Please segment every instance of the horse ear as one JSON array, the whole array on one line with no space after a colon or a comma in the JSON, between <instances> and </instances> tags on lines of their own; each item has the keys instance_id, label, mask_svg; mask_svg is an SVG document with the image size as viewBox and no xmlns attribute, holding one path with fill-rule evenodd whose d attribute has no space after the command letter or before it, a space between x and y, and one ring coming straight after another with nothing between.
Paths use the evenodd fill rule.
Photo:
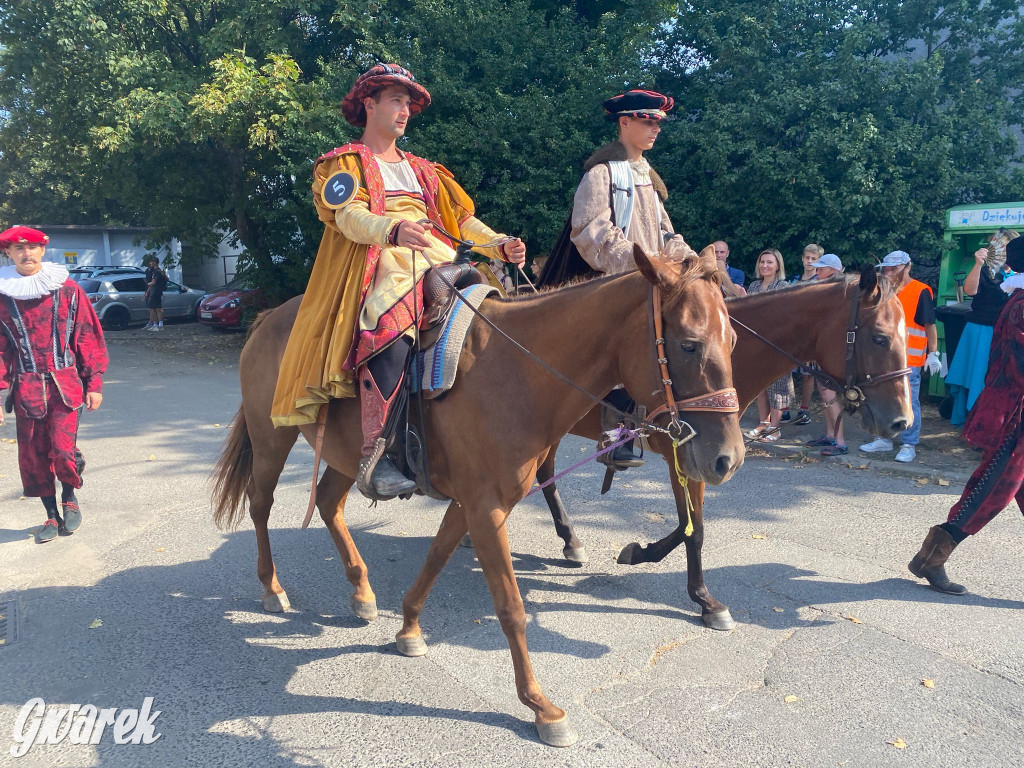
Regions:
<instances>
[{"instance_id":1,"label":"horse ear","mask_svg":"<svg viewBox=\"0 0 1024 768\"><path fill-rule=\"evenodd\" d=\"M698 258L703 265L717 271L717 259L715 255L714 245L708 245L699 253Z\"/></svg>"},{"instance_id":2,"label":"horse ear","mask_svg":"<svg viewBox=\"0 0 1024 768\"><path fill-rule=\"evenodd\" d=\"M635 262L639 270L649 282L664 289L670 289L676 284L678 275L675 264L662 259L649 257L638 245L633 243L633 253Z\"/></svg>"},{"instance_id":3,"label":"horse ear","mask_svg":"<svg viewBox=\"0 0 1024 768\"><path fill-rule=\"evenodd\" d=\"M873 264L869 264L861 267L860 280L859 285L862 292L869 294L873 292L878 286L878 274Z\"/></svg>"}]
</instances>

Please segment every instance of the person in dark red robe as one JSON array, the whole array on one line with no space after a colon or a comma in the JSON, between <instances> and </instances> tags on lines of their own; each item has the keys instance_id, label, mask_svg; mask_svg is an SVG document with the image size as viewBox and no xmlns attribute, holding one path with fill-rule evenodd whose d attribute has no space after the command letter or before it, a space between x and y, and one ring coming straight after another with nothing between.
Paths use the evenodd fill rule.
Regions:
<instances>
[{"instance_id":1,"label":"person in dark red robe","mask_svg":"<svg viewBox=\"0 0 1024 768\"><path fill-rule=\"evenodd\" d=\"M1024 511L1024 437L1022 433L1022 412L1024 408L1024 266L1024 236L1010 241L1006 248L1007 264L1016 274L1005 279L1001 286L1010 296L995 325L985 386L964 424L963 436L971 445L984 450L981 463L967 483L961 497L951 508L946 522L930 529L920 550L910 563L909 568L914 575L927 580L933 589L950 594L965 594L966 587L949 580L944 565L954 550L966 537L977 533L1013 500Z\"/></svg>"},{"instance_id":2,"label":"person in dark red robe","mask_svg":"<svg viewBox=\"0 0 1024 768\"><path fill-rule=\"evenodd\" d=\"M0 390L8 390L5 408L16 413L19 464L25 497L40 497L48 517L35 539L41 544L53 540L59 534L70 535L81 525L82 517L75 491L82 486L84 460L76 445L80 409L96 410L102 402L102 378L109 361L99 321L84 290L70 278L65 266L43 261L48 237L38 230L18 225L0 234L0 244L14 264L0 269ZM62 483L60 509L56 499L56 480Z\"/></svg>"}]
</instances>

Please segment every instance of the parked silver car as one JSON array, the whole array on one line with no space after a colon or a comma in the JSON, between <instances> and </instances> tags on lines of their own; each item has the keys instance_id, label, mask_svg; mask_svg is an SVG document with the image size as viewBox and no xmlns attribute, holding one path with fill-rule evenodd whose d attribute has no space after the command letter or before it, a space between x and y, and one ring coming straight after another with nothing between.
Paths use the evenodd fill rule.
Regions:
<instances>
[{"instance_id":1,"label":"parked silver car","mask_svg":"<svg viewBox=\"0 0 1024 768\"><path fill-rule=\"evenodd\" d=\"M131 266L75 266L69 268L69 276L75 281L80 283L83 279L92 278L97 279L129 274L145 274L145 269L141 267Z\"/></svg>"},{"instance_id":2,"label":"parked silver car","mask_svg":"<svg viewBox=\"0 0 1024 768\"><path fill-rule=\"evenodd\" d=\"M144 276L129 273L81 279L77 281L88 296L104 327L111 330L124 330L130 323L148 321L148 316L145 297L146 284ZM165 319L182 318L188 320L196 320L199 303L205 292L183 286L173 281L169 281L162 297Z\"/></svg>"}]
</instances>

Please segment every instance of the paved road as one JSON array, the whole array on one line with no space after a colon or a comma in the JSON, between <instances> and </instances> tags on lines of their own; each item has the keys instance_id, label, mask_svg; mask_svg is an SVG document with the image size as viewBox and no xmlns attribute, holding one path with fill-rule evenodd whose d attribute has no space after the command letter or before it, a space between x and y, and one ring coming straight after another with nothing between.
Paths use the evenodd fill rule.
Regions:
<instances>
[{"instance_id":1,"label":"paved road","mask_svg":"<svg viewBox=\"0 0 1024 768\"><path fill-rule=\"evenodd\" d=\"M955 601L910 581L904 566L929 525L942 519L959 487L917 486L912 479L775 459L751 459L735 480L709 494L706 556L708 585L731 608L740 628L724 635L704 628L684 589L685 559L681 552L656 565L631 568L613 562L621 545L660 537L673 520L660 458L599 498L594 468L566 479L561 486L592 558L582 569L564 566L543 505L532 498L515 511L509 527L519 581L527 606L533 663L552 699L567 709L581 736L575 748L556 751L537 742L529 713L515 698L508 652L472 551L460 549L438 582L423 618L431 653L420 659L402 658L393 650L400 598L418 569L444 506L419 500L370 508L355 497L348 514L381 606L380 620L368 625L351 616L341 563L322 524L300 531L311 452L303 446L292 452L271 522L277 566L295 610L280 616L261 612L251 526L226 534L212 527L205 481L239 397L232 367L183 358L149 362L150 350L115 345L104 409L85 418L81 439L90 464L82 497L87 521L78 533L42 547L31 542L31 532L40 521L38 503L19 499L14 445L0 441L0 600L17 604L18 636L0 650L0 765L53 766L626 766L1011 766L1024 764L1024 586L1020 579L1022 520L1010 509L955 555L953 570L974 592ZM34 695L54 703L136 708L153 695L161 738L152 745L115 745L109 735L94 745L37 746L20 761L8 756L15 714ZM572 440L560 458L563 466L590 447ZM14 437L9 422L0 437Z\"/></svg>"}]
</instances>

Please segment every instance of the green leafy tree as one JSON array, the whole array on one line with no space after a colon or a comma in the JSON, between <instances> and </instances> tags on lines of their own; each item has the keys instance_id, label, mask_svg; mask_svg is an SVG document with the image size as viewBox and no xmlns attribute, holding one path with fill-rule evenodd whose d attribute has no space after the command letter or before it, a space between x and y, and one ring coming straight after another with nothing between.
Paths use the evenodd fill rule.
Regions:
<instances>
[{"instance_id":1,"label":"green leafy tree","mask_svg":"<svg viewBox=\"0 0 1024 768\"><path fill-rule=\"evenodd\" d=\"M0 215L5 219L155 226L154 242L174 235L188 242L194 259L211 256L225 230L245 247L241 271L280 299L302 291L323 228L312 208L309 189L312 159L359 134L340 118L337 106L359 72L381 59L405 62L433 92L436 105L413 124L405 147L449 165L477 200L482 215L496 226L525 236L533 250L562 223L581 159L600 130L595 102L637 72L637 40L650 36L656 3L634 0L612 14L523 1L451 4L417 0L356 3L316 0L139 0L59 0L21 3L0 12L0 102L8 107L0 117L0 177L6 187Z\"/></svg>"},{"instance_id":2,"label":"green leafy tree","mask_svg":"<svg viewBox=\"0 0 1024 768\"><path fill-rule=\"evenodd\" d=\"M898 247L926 260L939 258L943 210L952 204L1022 198L1022 178L1012 162L1021 159L1021 142L1010 126L1021 124L1023 101L1012 97L1024 78L1021 13L1017 2L884 2L866 5L847 1L794 0L759 2L698 0L682 7L660 50L664 88L678 95L683 119L664 134L656 150L673 195L669 205L677 226L699 244L722 237L730 242L734 260L750 270L759 248L780 247L793 269L804 244L815 240L854 263L868 261Z\"/></svg>"}]
</instances>

